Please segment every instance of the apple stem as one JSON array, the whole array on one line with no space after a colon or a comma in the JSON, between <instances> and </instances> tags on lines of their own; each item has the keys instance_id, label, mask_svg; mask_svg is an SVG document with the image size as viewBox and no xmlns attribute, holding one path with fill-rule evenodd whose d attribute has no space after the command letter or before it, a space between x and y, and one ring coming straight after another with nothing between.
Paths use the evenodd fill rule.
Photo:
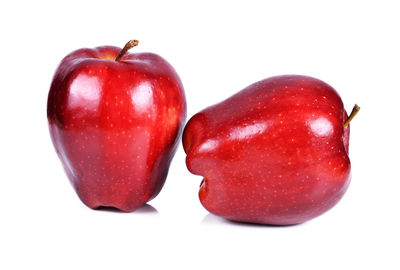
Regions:
<instances>
[{"instance_id":1,"label":"apple stem","mask_svg":"<svg viewBox=\"0 0 400 270\"><path fill-rule=\"evenodd\" d=\"M347 127L351 121L360 110L360 107L356 104L355 104L350 114L347 119L344 123L344 127Z\"/></svg>"},{"instance_id":2,"label":"apple stem","mask_svg":"<svg viewBox=\"0 0 400 270\"><path fill-rule=\"evenodd\" d=\"M115 61L119 62L120 60L125 54L128 50L138 45L139 41L137 40L131 40L127 42L124 47L119 53L115 60Z\"/></svg>"}]
</instances>

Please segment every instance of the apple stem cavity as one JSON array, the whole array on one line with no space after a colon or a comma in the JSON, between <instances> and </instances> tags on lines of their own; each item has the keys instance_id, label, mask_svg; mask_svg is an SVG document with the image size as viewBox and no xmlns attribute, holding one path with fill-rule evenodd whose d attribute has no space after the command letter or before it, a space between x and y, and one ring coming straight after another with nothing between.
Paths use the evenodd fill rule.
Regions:
<instances>
[{"instance_id":1,"label":"apple stem cavity","mask_svg":"<svg viewBox=\"0 0 400 270\"><path fill-rule=\"evenodd\" d=\"M360 110L360 107L356 104L355 104L350 114L347 119L344 123L344 127L347 127L351 121L356 115Z\"/></svg>"},{"instance_id":2,"label":"apple stem cavity","mask_svg":"<svg viewBox=\"0 0 400 270\"><path fill-rule=\"evenodd\" d=\"M115 60L115 61L119 62L124 55L125 55L128 50L138 45L139 41L137 40L131 40L127 42L123 48L119 53Z\"/></svg>"}]
</instances>

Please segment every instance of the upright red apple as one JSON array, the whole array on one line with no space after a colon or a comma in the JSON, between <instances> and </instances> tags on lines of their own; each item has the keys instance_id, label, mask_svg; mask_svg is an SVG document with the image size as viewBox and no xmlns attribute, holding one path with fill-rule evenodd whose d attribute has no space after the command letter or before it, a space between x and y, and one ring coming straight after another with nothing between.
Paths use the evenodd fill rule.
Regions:
<instances>
[{"instance_id":1,"label":"upright red apple","mask_svg":"<svg viewBox=\"0 0 400 270\"><path fill-rule=\"evenodd\" d=\"M306 221L323 213L335 205L346 191L350 181L350 161L348 156L349 134L348 118L340 97L334 89L322 81L304 76L287 75L269 78L251 85L223 102L207 108L192 117L185 128L183 138L187 167L194 174L205 176L198 195L204 207L214 214L234 221L280 225L296 224Z\"/></svg>"},{"instance_id":2,"label":"upright red apple","mask_svg":"<svg viewBox=\"0 0 400 270\"><path fill-rule=\"evenodd\" d=\"M133 211L157 195L165 182L170 164L176 149L186 116L186 104L183 86L177 74L171 65L158 55L151 53L127 53L128 49L138 44L137 40L131 40L123 49L107 46L90 49L79 49L66 56L61 62L54 76L49 93L47 113L51 138L68 177L81 200L89 207L96 208L103 206L117 208L123 211Z\"/></svg>"}]
</instances>

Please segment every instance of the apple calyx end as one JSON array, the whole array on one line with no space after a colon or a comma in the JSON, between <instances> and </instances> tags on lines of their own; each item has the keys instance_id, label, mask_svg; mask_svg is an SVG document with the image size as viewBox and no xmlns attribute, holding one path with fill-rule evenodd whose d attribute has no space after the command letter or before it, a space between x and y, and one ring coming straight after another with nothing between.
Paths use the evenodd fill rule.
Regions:
<instances>
[{"instance_id":1,"label":"apple calyx end","mask_svg":"<svg viewBox=\"0 0 400 270\"><path fill-rule=\"evenodd\" d=\"M123 48L119 53L115 60L116 62L120 62L121 58L125 55L128 50L138 45L139 43L139 41L137 40L131 40L127 42Z\"/></svg>"},{"instance_id":2,"label":"apple calyx end","mask_svg":"<svg viewBox=\"0 0 400 270\"><path fill-rule=\"evenodd\" d=\"M344 123L344 128L346 128L348 126L351 121L356 115L360 110L360 107L356 104L355 104L350 114Z\"/></svg>"}]
</instances>

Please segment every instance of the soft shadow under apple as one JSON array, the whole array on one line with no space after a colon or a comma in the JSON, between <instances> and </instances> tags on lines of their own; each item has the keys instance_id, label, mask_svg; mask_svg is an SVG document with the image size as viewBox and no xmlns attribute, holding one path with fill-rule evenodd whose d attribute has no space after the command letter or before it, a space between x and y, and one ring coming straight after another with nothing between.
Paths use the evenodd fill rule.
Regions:
<instances>
[{"instance_id":1,"label":"soft shadow under apple","mask_svg":"<svg viewBox=\"0 0 400 270\"><path fill-rule=\"evenodd\" d=\"M296 227L301 225L302 224L286 225L268 225L262 224L250 223L234 221L222 218L214 215L210 213L208 213L203 219L201 223L205 224L209 224L213 225L217 224L217 225L221 224L226 225L226 224L236 226L250 227L269 228L279 228Z\"/></svg>"},{"instance_id":2,"label":"soft shadow under apple","mask_svg":"<svg viewBox=\"0 0 400 270\"><path fill-rule=\"evenodd\" d=\"M132 212L130 213L137 214L148 214L152 213L154 215L158 215L159 213L157 209L151 205L149 204L144 204L144 205ZM103 207L103 206L96 209L94 210L98 211L111 212L125 214L130 214L125 212L119 210L119 209L112 207Z\"/></svg>"}]
</instances>

